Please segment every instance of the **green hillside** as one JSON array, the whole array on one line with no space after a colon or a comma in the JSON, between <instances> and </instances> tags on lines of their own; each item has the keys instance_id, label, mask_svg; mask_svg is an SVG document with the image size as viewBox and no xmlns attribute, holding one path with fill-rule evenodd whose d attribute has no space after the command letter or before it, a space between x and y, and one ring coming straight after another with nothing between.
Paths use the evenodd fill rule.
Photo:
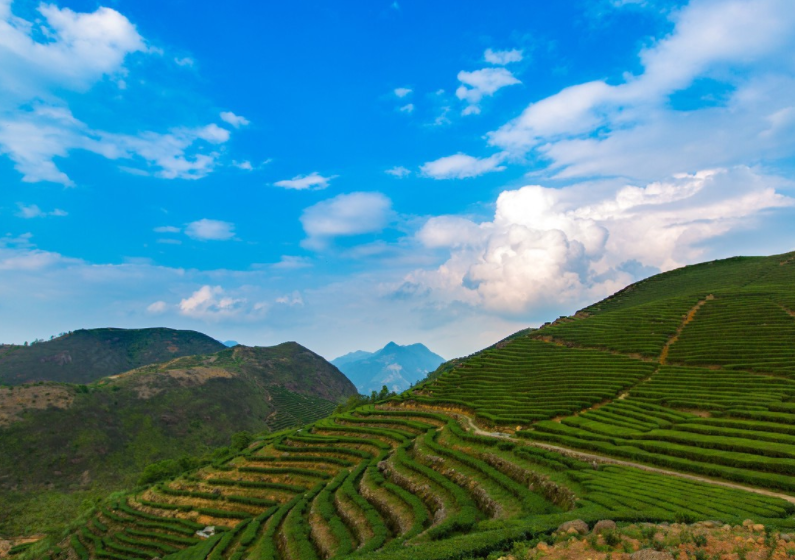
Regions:
<instances>
[{"instance_id":1,"label":"green hillside","mask_svg":"<svg viewBox=\"0 0 795 560\"><path fill-rule=\"evenodd\" d=\"M738 524L748 517L771 528L795 530L795 379L791 378L795 297L795 255L764 258L739 258L689 267L650 278L576 314L535 330L524 331L482 352L441 366L438 373L412 391L375 405L365 405L315 422L311 427L262 436L241 453L158 484L109 498L52 548L52 540L32 547L27 555L55 560L99 558L145 559L157 556L175 560L210 559L312 560L330 558L429 559L497 558L515 542L544 536L568 520L633 522L717 520ZM207 539L196 532L211 524L217 533Z\"/></svg>"},{"instance_id":2,"label":"green hillside","mask_svg":"<svg viewBox=\"0 0 795 560\"><path fill-rule=\"evenodd\" d=\"M329 415L338 402L356 393L354 387L333 365L294 342L268 348L236 347L209 355L184 357L161 364L151 365L85 385L43 383L0 389L0 502L0 534L14 534L32 529L43 516L46 526L57 526L58 519L46 516L72 515L86 497L90 499L116 489L134 486L146 466L152 462L187 457L211 456L211 452L229 444L232 434L243 431L258 432L302 425Z\"/></svg>"},{"instance_id":3,"label":"green hillside","mask_svg":"<svg viewBox=\"0 0 795 560\"><path fill-rule=\"evenodd\" d=\"M53 381L68 383L89 383L106 376L113 375L146 365L170 360L178 357L217 352L225 348L223 344L199 332L163 328L131 329L103 328L73 331L48 341L36 342L29 345L0 345L0 384L17 385L30 382Z\"/></svg>"}]
</instances>

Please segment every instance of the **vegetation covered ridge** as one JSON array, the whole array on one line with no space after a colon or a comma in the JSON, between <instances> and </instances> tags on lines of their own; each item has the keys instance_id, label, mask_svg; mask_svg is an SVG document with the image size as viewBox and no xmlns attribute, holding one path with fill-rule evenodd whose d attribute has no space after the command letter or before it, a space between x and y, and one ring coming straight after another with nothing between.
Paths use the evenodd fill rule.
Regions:
<instances>
[{"instance_id":1,"label":"vegetation covered ridge","mask_svg":"<svg viewBox=\"0 0 795 560\"><path fill-rule=\"evenodd\" d=\"M795 382L788 373L787 331L790 314L795 265L785 257L731 259L687 268L651 278L577 314L539 329L524 331L470 357L441 366L437 374L407 393L373 404L351 408L299 428L260 437L241 453L110 500L57 545L44 541L24 554L53 560L101 558L243 559L305 560L318 558L441 559L483 558L550 535L566 522L580 520L589 525L607 519L626 524L642 522L692 523L707 520L736 525L747 519L779 532L795 531L795 475ZM740 345L738 359L729 363L716 361L733 341ZM730 487L726 482L767 490L765 494ZM755 356L767 356L778 348L780 359L758 362ZM762 345L763 351L742 353L742 344ZM692 474L690 478L666 475L665 470ZM699 352L679 350L688 343ZM167 555L157 544L174 548Z\"/></svg>"},{"instance_id":2,"label":"vegetation covered ridge","mask_svg":"<svg viewBox=\"0 0 795 560\"><path fill-rule=\"evenodd\" d=\"M134 486L146 469L159 473L180 471L184 467L222 455L233 433L273 431L300 425L328 416L341 401L356 393L353 385L331 364L295 342L268 348L235 347L207 355L185 357L147 366L85 385L46 383L0 388L0 502L0 534L16 535L53 528L71 520L86 500L94 500L112 491Z\"/></svg>"},{"instance_id":3,"label":"vegetation covered ridge","mask_svg":"<svg viewBox=\"0 0 795 560\"><path fill-rule=\"evenodd\" d=\"M223 344L200 332L162 328L130 329L112 328L82 329L54 336L47 340L38 340L21 345L9 344L0 344L0 384L15 385L32 382L51 381L70 383L89 383L104 377L120 373L149 364L167 361L178 357L217 352L225 348Z\"/></svg>"}]
</instances>

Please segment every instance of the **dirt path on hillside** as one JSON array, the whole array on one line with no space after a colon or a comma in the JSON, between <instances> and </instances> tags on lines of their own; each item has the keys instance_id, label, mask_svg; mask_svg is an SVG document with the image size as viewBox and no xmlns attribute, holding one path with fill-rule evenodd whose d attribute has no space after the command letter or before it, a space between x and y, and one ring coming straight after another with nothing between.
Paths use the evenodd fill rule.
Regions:
<instances>
[{"instance_id":1,"label":"dirt path on hillside","mask_svg":"<svg viewBox=\"0 0 795 560\"><path fill-rule=\"evenodd\" d=\"M770 497L778 498L786 501L795 504L795 496L775 492L758 488L713 479L654 467L639 463L611 458L606 456L584 452L564 447L527 440L521 440L526 444L536 447L562 453L575 458L589 462L594 462L635 468L645 471L704 483L722 487L750 492ZM479 428L470 417L464 416L473 432L477 435L505 439L505 438L516 439L504 434L485 431Z\"/></svg>"},{"instance_id":2,"label":"dirt path on hillside","mask_svg":"<svg viewBox=\"0 0 795 560\"><path fill-rule=\"evenodd\" d=\"M710 294L703 300L698 301L694 307L690 309L682 322L677 329L674 335L668 340L663 348L658 361L661 365L665 365L671 346L677 342L685 327L691 322L692 322L700 308L709 301L714 299L714 295Z\"/></svg>"}]
</instances>

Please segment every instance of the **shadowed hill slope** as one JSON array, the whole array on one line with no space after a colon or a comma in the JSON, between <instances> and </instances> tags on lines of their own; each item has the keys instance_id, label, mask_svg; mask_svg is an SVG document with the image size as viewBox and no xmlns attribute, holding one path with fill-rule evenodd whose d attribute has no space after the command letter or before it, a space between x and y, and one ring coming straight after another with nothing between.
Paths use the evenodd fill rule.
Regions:
<instances>
[{"instance_id":1,"label":"shadowed hill slope","mask_svg":"<svg viewBox=\"0 0 795 560\"><path fill-rule=\"evenodd\" d=\"M231 434L242 431L257 432L301 425L329 415L337 404L357 391L338 369L319 356L291 341L271 348L238 346L212 354L179 358L103 379L89 385L43 383L0 389L0 503L14 504L14 508L0 508L0 527L15 527L14 518L36 495L63 495L132 486L149 463L184 456L198 456L229 444Z\"/></svg>"},{"instance_id":2,"label":"shadowed hill slope","mask_svg":"<svg viewBox=\"0 0 795 560\"><path fill-rule=\"evenodd\" d=\"M55 381L69 383L89 383L103 377L116 374L149 364L165 361L184 356L217 352L225 348L223 344L202 333L164 328L130 329L104 328L77 330L54 339L25 346L17 345L0 345L0 384L17 385L33 381Z\"/></svg>"},{"instance_id":3,"label":"shadowed hill slope","mask_svg":"<svg viewBox=\"0 0 795 560\"><path fill-rule=\"evenodd\" d=\"M517 541L535 539L576 518L592 525L596 520L689 522L710 519L737 524L747 518L790 532L795 526L795 380L793 372L795 259L786 255L767 258L738 258L685 268L646 280L576 314L535 330L524 331L472 356L445 364L426 383L397 397L326 418L300 430L264 436L237 456L152 487L108 500L55 550L54 560L104 558L145 559L160 553L173 560L257 558L271 560L306 560L353 557L378 560L493 558ZM219 532L208 538L197 530L212 524ZM33 557L47 554L47 542L29 554Z\"/></svg>"}]
</instances>

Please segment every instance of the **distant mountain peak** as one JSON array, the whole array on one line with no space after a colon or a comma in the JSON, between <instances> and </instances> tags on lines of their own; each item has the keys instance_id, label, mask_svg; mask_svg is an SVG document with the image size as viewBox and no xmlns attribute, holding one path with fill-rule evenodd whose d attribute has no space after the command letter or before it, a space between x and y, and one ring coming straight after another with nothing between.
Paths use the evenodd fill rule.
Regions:
<instances>
[{"instance_id":1,"label":"distant mountain peak","mask_svg":"<svg viewBox=\"0 0 795 560\"><path fill-rule=\"evenodd\" d=\"M401 392L423 378L446 360L429 350L424 344L418 343L403 346L391 340L382 348L374 352L357 351L346 354L332 361L356 386L360 393L368 394L374 390L379 391L385 384L390 390Z\"/></svg>"}]
</instances>

